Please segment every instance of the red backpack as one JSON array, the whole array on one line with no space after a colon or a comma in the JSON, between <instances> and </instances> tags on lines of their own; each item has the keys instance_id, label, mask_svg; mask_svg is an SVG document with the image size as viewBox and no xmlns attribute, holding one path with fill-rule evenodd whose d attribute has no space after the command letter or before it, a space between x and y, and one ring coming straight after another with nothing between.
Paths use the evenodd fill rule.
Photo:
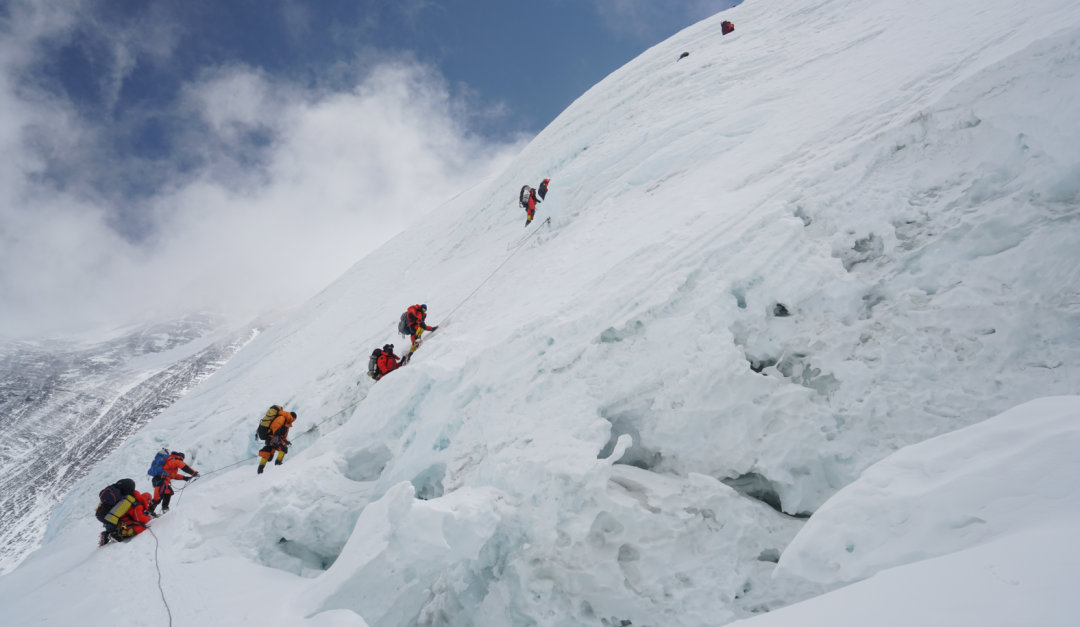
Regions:
<instances>
[{"instance_id":1,"label":"red backpack","mask_svg":"<svg viewBox=\"0 0 1080 627\"><path fill-rule=\"evenodd\" d=\"M734 31L734 25L729 21L723 21L721 25L722 27L722 35L728 34Z\"/></svg>"}]
</instances>

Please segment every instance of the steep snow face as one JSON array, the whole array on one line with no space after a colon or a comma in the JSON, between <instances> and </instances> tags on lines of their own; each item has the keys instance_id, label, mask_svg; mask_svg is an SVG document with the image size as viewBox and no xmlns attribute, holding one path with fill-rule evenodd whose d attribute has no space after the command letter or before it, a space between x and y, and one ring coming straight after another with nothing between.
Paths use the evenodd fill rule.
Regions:
<instances>
[{"instance_id":1,"label":"steep snow face","mask_svg":"<svg viewBox=\"0 0 1080 627\"><path fill-rule=\"evenodd\" d=\"M504 171L474 186L376 253L251 344L218 373L142 430L77 486L51 519L45 547L0 583L0 599L20 616L74 619L73 611L45 602L60 584L29 588L53 563L90 573L149 538L93 552L95 521L87 519L98 489L121 476L140 477L157 447L181 448L206 476L155 529L160 539L166 594L198 601L174 609L185 620L205 622L222 607L262 603L261 576L273 592L277 621L350 621L375 625L716 625L806 598L825 589L805 579L773 579L774 566L809 514L868 467L901 447L968 426L1035 397L1078 392L1072 365L1080 353L1080 258L1075 251L1080 207L1080 135L1074 104L1080 96L1080 4L1049 0L1024 5L984 0L889 2L749 2L688 29L622 68L575 102ZM405 368L374 384L363 375L371 349L393 340L399 313L418 301L428 303L431 323L441 325ZM255 476L255 421L272 402L300 412L286 464ZM517 190L549 176L554 184L531 236L524 231ZM124 572L125 585L152 594L151 582ZM736 22L735 34L719 36L722 18Z\"/></svg>"}]
</instances>

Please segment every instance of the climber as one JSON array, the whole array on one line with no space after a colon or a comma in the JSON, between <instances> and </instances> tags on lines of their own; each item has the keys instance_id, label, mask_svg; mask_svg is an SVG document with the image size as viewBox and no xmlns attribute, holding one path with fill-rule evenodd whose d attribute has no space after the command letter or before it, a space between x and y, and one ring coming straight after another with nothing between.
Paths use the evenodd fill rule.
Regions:
<instances>
[{"instance_id":1,"label":"climber","mask_svg":"<svg viewBox=\"0 0 1080 627\"><path fill-rule=\"evenodd\" d=\"M133 479L122 479L102 490L99 494L100 503L95 513L96 517L106 527L99 537L99 546L103 546L111 540L122 541L142 532L151 518L145 510L150 501L150 495L136 491Z\"/></svg>"},{"instance_id":2,"label":"climber","mask_svg":"<svg viewBox=\"0 0 1080 627\"><path fill-rule=\"evenodd\" d=\"M262 474L267 463L277 451L277 458L274 465L282 465L284 457L287 453L290 442L287 438L289 430L297 417L299 413L279 410L268 426L263 437L265 445L258 453L261 459L258 467L257 474Z\"/></svg>"},{"instance_id":3,"label":"climber","mask_svg":"<svg viewBox=\"0 0 1080 627\"><path fill-rule=\"evenodd\" d=\"M677 61L677 62L682 60L684 58L688 57L690 53L688 52L683 52Z\"/></svg>"},{"instance_id":4,"label":"climber","mask_svg":"<svg viewBox=\"0 0 1080 627\"><path fill-rule=\"evenodd\" d=\"M383 346L378 357L375 365L373 378L377 381L391 372L404 365L405 361L394 354L394 348L393 344L388 344Z\"/></svg>"},{"instance_id":5,"label":"climber","mask_svg":"<svg viewBox=\"0 0 1080 627\"><path fill-rule=\"evenodd\" d=\"M185 457L184 453L173 451L167 457L161 467L162 471L151 480L154 487L154 497L150 504L149 513L152 517L158 517L156 510L158 503L162 504L162 513L168 513L171 497L175 493L170 484L174 480L190 481L199 476L198 472L189 467L184 461ZM181 475L179 471L186 472L189 476Z\"/></svg>"},{"instance_id":6,"label":"climber","mask_svg":"<svg viewBox=\"0 0 1080 627\"><path fill-rule=\"evenodd\" d=\"M540 203L546 196L548 188L551 179L544 179L540 185L538 191L533 189L527 185L523 186L519 195L519 206L526 209L527 214L526 227L530 224L534 217L536 204Z\"/></svg>"},{"instance_id":7,"label":"climber","mask_svg":"<svg viewBox=\"0 0 1080 627\"><path fill-rule=\"evenodd\" d=\"M735 30L733 23L729 21L724 21L721 23L722 31L722 35L729 34Z\"/></svg>"},{"instance_id":8,"label":"climber","mask_svg":"<svg viewBox=\"0 0 1080 627\"><path fill-rule=\"evenodd\" d=\"M382 348L375 348L369 359L369 366L367 376L377 380L381 377L378 370L378 359L382 356L383 350Z\"/></svg>"},{"instance_id":9,"label":"climber","mask_svg":"<svg viewBox=\"0 0 1080 627\"><path fill-rule=\"evenodd\" d=\"M405 359L405 363L408 363L408 358L418 347L422 342L420 338L425 330L434 332L439 326L431 327L426 325L426 320L427 304L419 304L409 307L407 311L402 314L399 326L399 332L404 336L410 339L411 345L409 352Z\"/></svg>"}]
</instances>

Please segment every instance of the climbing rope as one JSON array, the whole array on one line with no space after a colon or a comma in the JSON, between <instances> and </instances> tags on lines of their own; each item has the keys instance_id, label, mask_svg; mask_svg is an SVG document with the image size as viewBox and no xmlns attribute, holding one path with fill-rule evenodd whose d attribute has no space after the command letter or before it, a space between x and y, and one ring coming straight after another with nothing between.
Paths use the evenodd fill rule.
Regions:
<instances>
[{"instance_id":1,"label":"climbing rope","mask_svg":"<svg viewBox=\"0 0 1080 627\"><path fill-rule=\"evenodd\" d=\"M361 399L339 411L331 415L324 420L314 425L307 430L302 433L298 437L305 435L335 417L354 407L365 399Z\"/></svg>"},{"instance_id":2,"label":"climbing rope","mask_svg":"<svg viewBox=\"0 0 1080 627\"><path fill-rule=\"evenodd\" d=\"M180 493L180 496L178 496L176 505L178 505L180 500L182 497L182 493L189 487L190 487L193 482L197 480L198 475L186 479L186 485L178 490L174 491Z\"/></svg>"},{"instance_id":3,"label":"climbing rope","mask_svg":"<svg viewBox=\"0 0 1080 627\"><path fill-rule=\"evenodd\" d=\"M509 256L471 293L448 314L447 314L443 320L444 325L458 309L474 295L520 250L521 250L524 244L537 234L540 230L540 226L547 225L550 227L550 216L540 223L534 231L519 244L515 248L513 253Z\"/></svg>"},{"instance_id":4,"label":"climbing rope","mask_svg":"<svg viewBox=\"0 0 1080 627\"><path fill-rule=\"evenodd\" d=\"M158 557L159 541L156 535L147 525L145 530L149 531L155 540L155 556L154 554L155 565L158 575L158 585L160 594L167 611L169 619L169 627L172 627L172 620L171 609L169 606L165 597L162 585L162 577Z\"/></svg>"},{"instance_id":5,"label":"climbing rope","mask_svg":"<svg viewBox=\"0 0 1080 627\"><path fill-rule=\"evenodd\" d=\"M221 468L210 471L202 474L210 475L220 471L246 462L258 457L260 456L256 455L240 461Z\"/></svg>"}]
</instances>

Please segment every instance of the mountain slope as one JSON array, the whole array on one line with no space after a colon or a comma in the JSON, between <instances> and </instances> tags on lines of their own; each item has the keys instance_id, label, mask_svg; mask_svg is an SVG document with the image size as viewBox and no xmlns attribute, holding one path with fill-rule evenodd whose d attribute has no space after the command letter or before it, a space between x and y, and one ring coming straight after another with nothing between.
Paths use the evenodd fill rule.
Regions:
<instances>
[{"instance_id":1,"label":"mountain slope","mask_svg":"<svg viewBox=\"0 0 1080 627\"><path fill-rule=\"evenodd\" d=\"M128 437L210 375L267 326L267 321L257 322L238 331L230 329L212 315L194 315L164 323L142 326L97 343L67 340L27 341L8 344L0 361L0 442L0 571L8 571L41 542L52 506L78 481Z\"/></svg>"},{"instance_id":2,"label":"mountain slope","mask_svg":"<svg viewBox=\"0 0 1080 627\"><path fill-rule=\"evenodd\" d=\"M139 612L160 614L146 570L160 539L159 564L178 619L357 625L715 625L781 607L825 590L809 580L771 578L777 561L810 514L869 467L899 448L982 421L1033 397L1077 393L1079 261L1076 253L1080 152L1073 106L1079 95L1080 9L1072 2L1046 0L1018 8L1000 1L908 2L749 2L686 30L615 72L568 108L503 172L481 182L354 267L138 433L77 486L52 517L44 548L0 582L0 599L27 619L72 620L80 609L43 603L56 590L129 559L145 568L120 575L123 587L142 591ZM206 475L149 537L98 551L90 547L97 523L86 516L100 487L121 476L139 477L161 444L188 452L188 461ZM364 375L370 349L392 340L400 311L424 301L438 329L406 368L373 385ZM300 412L285 466L255 476L253 456L255 419L273 402ZM554 184L537 217L552 220L524 242L516 191L547 176ZM68 569L61 581L34 589L57 568ZM737 33L720 38L721 19L735 21Z\"/></svg>"}]
</instances>

